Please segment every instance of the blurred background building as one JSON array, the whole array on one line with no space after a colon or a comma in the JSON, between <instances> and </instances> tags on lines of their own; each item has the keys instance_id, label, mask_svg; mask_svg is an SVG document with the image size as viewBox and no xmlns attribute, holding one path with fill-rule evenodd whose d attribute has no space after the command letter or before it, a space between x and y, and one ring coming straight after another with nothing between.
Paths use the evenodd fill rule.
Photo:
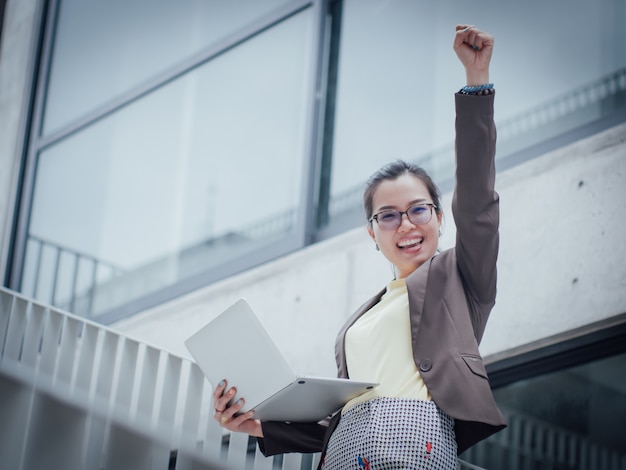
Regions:
<instances>
[{"instance_id":1,"label":"blurred background building","mask_svg":"<svg viewBox=\"0 0 626 470\"><path fill-rule=\"evenodd\" d=\"M334 336L347 315L386 284L393 274L365 233L361 197L364 180L381 165L398 157L422 164L439 184L449 208L454 169L454 92L464 85L464 73L451 47L455 23L471 23L494 34L496 43L491 75L496 87L497 163L502 216L498 301L481 347L499 403L512 422L510 428L465 454L464 460L488 468L625 468L626 373L626 3L622 0L429 2L414 0L224 0L10 0L1 2L0 77L0 263L4 286L35 300L75 314L174 354L188 356L182 341L239 297L247 298L295 369L314 375L334 375ZM454 244L454 222L447 208L442 249Z\"/></svg>"}]
</instances>

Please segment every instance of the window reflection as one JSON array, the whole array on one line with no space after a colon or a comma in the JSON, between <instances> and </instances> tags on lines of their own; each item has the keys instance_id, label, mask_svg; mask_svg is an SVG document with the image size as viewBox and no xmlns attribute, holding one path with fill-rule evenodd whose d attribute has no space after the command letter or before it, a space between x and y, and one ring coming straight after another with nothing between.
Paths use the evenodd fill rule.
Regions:
<instances>
[{"instance_id":1,"label":"window reflection","mask_svg":"<svg viewBox=\"0 0 626 470\"><path fill-rule=\"evenodd\" d=\"M25 293L86 316L102 312L187 278L293 236L300 198L301 169L304 163L305 95L308 83L310 11L304 11L153 93L42 152L39 156L22 288Z\"/></svg>"},{"instance_id":2,"label":"window reflection","mask_svg":"<svg viewBox=\"0 0 626 470\"><path fill-rule=\"evenodd\" d=\"M496 400L509 421L509 427L463 454L462 459L484 468L565 470L586 469L622 469L626 463L626 435L623 431L623 424L626 419L626 353L518 382L495 390Z\"/></svg>"},{"instance_id":3,"label":"window reflection","mask_svg":"<svg viewBox=\"0 0 626 470\"><path fill-rule=\"evenodd\" d=\"M290 0L240 0L233 2L210 0L132 0L110 0L98 2L87 2L83 0L61 0L58 17L44 123L44 134L53 131L158 74L230 35Z\"/></svg>"},{"instance_id":4,"label":"window reflection","mask_svg":"<svg viewBox=\"0 0 626 470\"><path fill-rule=\"evenodd\" d=\"M485 0L474 12L461 0L433 3L408 1L344 0L343 5L333 143L329 207L320 209L330 214L331 223L341 221L345 214L360 210L360 197L364 181L383 164L398 158L414 161L425 167L439 184L452 178L454 161L453 140L454 106L453 95L464 83L464 73L451 47L455 23L462 21L473 23L494 34L496 41L491 77L497 88L496 121L498 129L498 160L625 109L626 102L626 6L622 0L572 1L566 3L533 1L502 4L496 0ZM568 33L571 24L585 24L586 35L572 35ZM533 30L531 37L521 37L519 32ZM568 21L562 22L564 6L567 12Z\"/></svg>"}]
</instances>

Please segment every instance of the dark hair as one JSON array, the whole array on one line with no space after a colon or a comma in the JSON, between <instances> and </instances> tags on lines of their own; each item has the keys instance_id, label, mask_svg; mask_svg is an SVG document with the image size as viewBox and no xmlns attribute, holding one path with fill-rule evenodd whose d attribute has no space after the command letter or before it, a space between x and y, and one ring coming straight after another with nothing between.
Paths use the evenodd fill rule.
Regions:
<instances>
[{"instance_id":1,"label":"dark hair","mask_svg":"<svg viewBox=\"0 0 626 470\"><path fill-rule=\"evenodd\" d=\"M401 160L397 160L382 167L369 178L365 186L363 201L366 218L368 222L373 214L373 196L381 182L388 180L394 180L407 172L420 179L425 185L436 207L436 212L440 214L441 210L440 193L438 188L425 170L420 166Z\"/></svg>"}]
</instances>

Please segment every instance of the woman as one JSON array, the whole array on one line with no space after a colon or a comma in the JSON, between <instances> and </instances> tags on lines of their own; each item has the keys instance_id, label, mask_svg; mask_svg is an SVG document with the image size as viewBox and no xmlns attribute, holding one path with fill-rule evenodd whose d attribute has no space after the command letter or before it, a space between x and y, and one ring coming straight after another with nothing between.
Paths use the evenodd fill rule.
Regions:
<instances>
[{"instance_id":1,"label":"woman","mask_svg":"<svg viewBox=\"0 0 626 470\"><path fill-rule=\"evenodd\" d=\"M498 243L499 198L494 189L495 127L493 121L494 88L489 82L489 67L493 46L492 36L470 25L457 25L453 46L466 71L467 84L456 96L456 183L452 205L457 231L456 246L439 254L437 249L443 215L438 190L430 178L421 168L402 162L396 162L384 167L369 180L364 196L369 234L379 250L395 267L396 277L387 287L358 310L340 331L335 345L339 377L378 381L380 386L351 401L327 423L309 423L261 422L253 418L253 412L235 416L244 403L242 397L231 407L226 406L237 394L224 380L214 390L215 419L225 428L259 437L258 444L265 455L289 452L324 452L319 468L336 469L456 468L456 456L472 445L504 427L505 421L495 403L478 348L490 312L495 302Z\"/></svg>"}]
</instances>

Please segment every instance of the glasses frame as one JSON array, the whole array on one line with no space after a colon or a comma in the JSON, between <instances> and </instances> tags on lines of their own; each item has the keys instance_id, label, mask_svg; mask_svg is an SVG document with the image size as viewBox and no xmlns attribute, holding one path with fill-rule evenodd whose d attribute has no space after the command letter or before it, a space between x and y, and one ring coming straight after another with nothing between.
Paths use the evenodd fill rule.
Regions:
<instances>
[{"instance_id":1,"label":"glasses frame","mask_svg":"<svg viewBox=\"0 0 626 470\"><path fill-rule=\"evenodd\" d=\"M429 223L432 219L433 209L437 211L438 207L432 203L418 203L412 205L408 207L406 211L401 211L389 209L384 210L372 215L368 221L370 224L375 219L380 229L384 231L389 231L398 230L396 229L402 225L403 215L406 215L408 220L414 225L424 225ZM426 206L430 208L430 215L427 221L418 223L413 221L409 213L412 209L419 206ZM399 214L399 221L396 227L392 228L383 228L380 224L378 218L381 214L385 214L388 213L394 213Z\"/></svg>"}]
</instances>

